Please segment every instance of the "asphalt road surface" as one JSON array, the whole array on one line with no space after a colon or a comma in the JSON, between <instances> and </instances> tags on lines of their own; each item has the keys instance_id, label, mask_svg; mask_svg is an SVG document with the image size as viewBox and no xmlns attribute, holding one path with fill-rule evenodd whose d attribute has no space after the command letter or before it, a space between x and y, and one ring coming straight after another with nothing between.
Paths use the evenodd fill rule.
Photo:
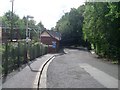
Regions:
<instances>
[{"instance_id":1,"label":"asphalt road surface","mask_svg":"<svg viewBox=\"0 0 120 90\"><path fill-rule=\"evenodd\" d=\"M67 52L67 54L64 54L56 57L50 64L47 71L47 88L118 88L118 66L114 64L112 64L103 60L96 58L96 56L85 50L71 49L65 49L65 52Z\"/></svg>"}]
</instances>

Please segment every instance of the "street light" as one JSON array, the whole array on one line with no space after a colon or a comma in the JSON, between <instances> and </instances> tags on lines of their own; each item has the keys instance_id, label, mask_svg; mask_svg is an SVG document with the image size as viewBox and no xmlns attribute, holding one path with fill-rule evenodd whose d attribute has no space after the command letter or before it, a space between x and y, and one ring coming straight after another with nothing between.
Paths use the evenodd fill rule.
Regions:
<instances>
[{"instance_id":1,"label":"street light","mask_svg":"<svg viewBox=\"0 0 120 90\"><path fill-rule=\"evenodd\" d=\"M29 40L28 27L28 19L30 18L34 18L34 17L27 15L26 22L26 48L25 52L26 56L25 54L26 58L25 56L26 60L27 62L28 60L28 45L27 45ZM30 32L30 31L29 30L29 32Z\"/></svg>"},{"instance_id":2,"label":"street light","mask_svg":"<svg viewBox=\"0 0 120 90\"><path fill-rule=\"evenodd\" d=\"M31 18L35 18L32 16L27 15L26 28L26 41L27 43L29 39L28 32L28 19Z\"/></svg>"},{"instance_id":3,"label":"street light","mask_svg":"<svg viewBox=\"0 0 120 90\"><path fill-rule=\"evenodd\" d=\"M12 42L12 37L13 25L13 12L14 0L10 0L11 3L12 1L12 11L11 15L12 13L11 18L11 29L10 33L11 37L10 36Z\"/></svg>"}]
</instances>

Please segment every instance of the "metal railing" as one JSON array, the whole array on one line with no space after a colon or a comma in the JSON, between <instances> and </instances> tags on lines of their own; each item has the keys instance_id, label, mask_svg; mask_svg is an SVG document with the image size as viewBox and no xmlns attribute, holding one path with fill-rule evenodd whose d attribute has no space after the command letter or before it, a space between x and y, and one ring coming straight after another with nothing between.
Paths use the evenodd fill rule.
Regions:
<instances>
[{"instance_id":1,"label":"metal railing","mask_svg":"<svg viewBox=\"0 0 120 90\"><path fill-rule=\"evenodd\" d=\"M2 72L3 76L5 76L6 77L8 73L9 73L19 68L20 66L21 68L21 65L28 63L30 61L35 60L35 58L39 57L47 53L47 47L43 45L40 44L40 42L36 42L32 41L27 44L25 44L27 43L23 41L19 41L17 42L7 42L2 44Z\"/></svg>"}]
</instances>

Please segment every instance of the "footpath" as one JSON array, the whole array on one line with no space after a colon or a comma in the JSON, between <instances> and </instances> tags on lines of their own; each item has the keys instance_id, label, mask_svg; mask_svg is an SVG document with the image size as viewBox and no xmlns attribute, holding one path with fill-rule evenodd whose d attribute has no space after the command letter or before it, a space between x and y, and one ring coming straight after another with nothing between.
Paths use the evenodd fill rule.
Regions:
<instances>
[{"instance_id":1,"label":"footpath","mask_svg":"<svg viewBox=\"0 0 120 90\"><path fill-rule=\"evenodd\" d=\"M45 55L42 57L36 59L36 61L35 61L29 65L28 65L23 69L15 75L9 79L4 83L2 84L2 88L37 88L39 78L40 72L41 71L44 64L48 61L54 57L54 55L52 54L48 54L46 55Z\"/></svg>"}]
</instances>

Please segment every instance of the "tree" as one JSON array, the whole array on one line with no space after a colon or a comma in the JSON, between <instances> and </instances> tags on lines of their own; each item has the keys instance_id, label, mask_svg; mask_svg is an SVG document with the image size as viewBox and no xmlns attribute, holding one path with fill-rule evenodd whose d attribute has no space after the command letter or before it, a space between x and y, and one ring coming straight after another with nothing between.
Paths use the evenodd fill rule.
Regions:
<instances>
[{"instance_id":1,"label":"tree","mask_svg":"<svg viewBox=\"0 0 120 90\"><path fill-rule=\"evenodd\" d=\"M14 13L13 14L13 20L11 20L11 13L13 12L9 11L7 12L1 17L2 19L2 26L9 28L9 30L7 32L11 33L10 32L11 27L10 29L11 25L11 21L12 21L14 25L13 24L13 28L15 28L19 30L20 37L21 39L25 39L26 37L26 26L27 18L25 16L21 19L20 20L19 16ZM28 20L28 28L29 28L33 29L29 32L31 32L31 37L36 37L36 32L35 34L34 30L38 30L38 25L39 27L40 23L37 25L36 26L36 21L32 20ZM40 27L43 29L44 29L44 24L43 26L42 22ZM14 32L13 30L13 34L14 36Z\"/></svg>"},{"instance_id":2,"label":"tree","mask_svg":"<svg viewBox=\"0 0 120 90\"><path fill-rule=\"evenodd\" d=\"M45 28L41 21L37 24L37 26L42 32Z\"/></svg>"},{"instance_id":3,"label":"tree","mask_svg":"<svg viewBox=\"0 0 120 90\"><path fill-rule=\"evenodd\" d=\"M103 3L93 2L91 3L86 3L85 6L83 26L84 39L89 41L90 42L93 49L95 49L96 53L100 55L101 56L103 56L111 58L117 59L119 54L120 46L119 39L120 41L120 32L118 23L120 19L120 10L119 3Z\"/></svg>"},{"instance_id":4,"label":"tree","mask_svg":"<svg viewBox=\"0 0 120 90\"><path fill-rule=\"evenodd\" d=\"M55 29L56 30L60 32L61 32L62 36L62 41L61 41L63 45L82 45L82 40L83 42L82 37L82 26L83 18L82 13L78 12L78 10L74 8L73 7L69 13L65 13L65 15L63 15L59 21L57 23Z\"/></svg>"}]
</instances>

